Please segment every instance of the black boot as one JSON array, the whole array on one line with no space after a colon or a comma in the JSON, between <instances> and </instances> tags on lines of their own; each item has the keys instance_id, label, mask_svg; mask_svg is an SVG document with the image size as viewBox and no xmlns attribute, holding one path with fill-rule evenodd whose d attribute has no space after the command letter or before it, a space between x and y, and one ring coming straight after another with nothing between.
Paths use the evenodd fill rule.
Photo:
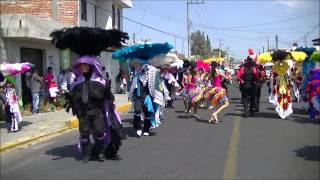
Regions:
<instances>
[{"instance_id":1,"label":"black boot","mask_svg":"<svg viewBox=\"0 0 320 180\"><path fill-rule=\"evenodd\" d=\"M88 163L89 160L91 160L91 143L89 142L85 142L87 143L81 143L81 147L83 156L82 159L83 163Z\"/></svg>"},{"instance_id":2,"label":"black boot","mask_svg":"<svg viewBox=\"0 0 320 180\"><path fill-rule=\"evenodd\" d=\"M103 153L103 147L104 139L101 140L95 139L95 143L93 148L92 155L95 161L96 160L100 162L103 162L105 159Z\"/></svg>"}]
</instances>

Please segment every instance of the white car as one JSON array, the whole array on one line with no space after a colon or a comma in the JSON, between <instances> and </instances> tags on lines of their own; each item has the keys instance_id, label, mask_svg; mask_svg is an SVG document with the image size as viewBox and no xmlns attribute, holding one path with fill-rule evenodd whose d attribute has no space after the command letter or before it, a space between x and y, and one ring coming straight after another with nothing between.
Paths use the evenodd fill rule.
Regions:
<instances>
[{"instance_id":1,"label":"white car","mask_svg":"<svg viewBox=\"0 0 320 180\"><path fill-rule=\"evenodd\" d=\"M265 67L266 73L267 78L269 79L271 75L271 71L274 64L275 63L273 63L269 62L271 63L266 63L264 67Z\"/></svg>"}]
</instances>

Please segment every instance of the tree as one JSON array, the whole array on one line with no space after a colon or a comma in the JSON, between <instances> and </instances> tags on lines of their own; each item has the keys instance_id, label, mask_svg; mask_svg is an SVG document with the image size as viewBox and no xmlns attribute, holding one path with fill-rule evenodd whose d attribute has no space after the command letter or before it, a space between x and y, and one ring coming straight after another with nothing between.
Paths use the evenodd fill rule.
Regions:
<instances>
[{"instance_id":1,"label":"tree","mask_svg":"<svg viewBox=\"0 0 320 180\"><path fill-rule=\"evenodd\" d=\"M197 31L192 33L191 36L191 55L195 55L198 58L202 58L204 59L210 57L212 54L211 50L211 46L210 41L208 35L206 39L204 32L200 32L199 30Z\"/></svg>"},{"instance_id":2,"label":"tree","mask_svg":"<svg viewBox=\"0 0 320 180\"><path fill-rule=\"evenodd\" d=\"M212 49L213 56L218 57L219 55L219 50L220 52L219 48L216 48ZM221 50L221 54L220 55L221 57L225 57L227 54L227 52L222 49Z\"/></svg>"}]
</instances>

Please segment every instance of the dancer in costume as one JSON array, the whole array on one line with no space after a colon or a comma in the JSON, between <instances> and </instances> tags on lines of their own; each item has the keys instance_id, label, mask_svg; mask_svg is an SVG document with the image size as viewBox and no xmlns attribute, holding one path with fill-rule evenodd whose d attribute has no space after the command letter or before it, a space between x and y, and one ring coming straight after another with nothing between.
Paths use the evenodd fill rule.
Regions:
<instances>
[{"instance_id":1,"label":"dancer in costume","mask_svg":"<svg viewBox=\"0 0 320 180\"><path fill-rule=\"evenodd\" d=\"M182 90L180 91L180 95L182 96L184 104L185 113L189 112L188 111L188 78L190 74L190 70L189 68L185 68L183 75L182 81L181 86L182 84Z\"/></svg>"},{"instance_id":2,"label":"dancer in costume","mask_svg":"<svg viewBox=\"0 0 320 180\"><path fill-rule=\"evenodd\" d=\"M198 106L201 101L197 100L197 96L198 98L200 93L201 95L201 92L196 90L198 89L196 88L197 84L197 80L198 78L196 74L196 67L195 65L191 65L190 68L190 73L187 78L187 90L188 104L187 115L189 118L189 113L192 107L194 108L194 115L193 115L196 119L200 119L201 118L197 115L198 107Z\"/></svg>"},{"instance_id":3,"label":"dancer in costume","mask_svg":"<svg viewBox=\"0 0 320 180\"><path fill-rule=\"evenodd\" d=\"M266 79L266 71L262 64L256 63L257 77L257 79L255 91L254 96L255 94L254 100L255 98L255 111L258 112L260 111L260 105L261 89L263 84L265 83Z\"/></svg>"},{"instance_id":4,"label":"dancer in costume","mask_svg":"<svg viewBox=\"0 0 320 180\"><path fill-rule=\"evenodd\" d=\"M205 97L205 99L208 99L210 103L209 105L210 105L209 109L213 109L214 105L218 107L212 114L212 116L209 120L209 123L213 122L215 124L219 122L218 117L218 115L221 111L229 106L228 98L227 97L226 91L227 90L222 87L222 79L231 80L231 77L226 75L218 66L217 62L212 62L211 65L211 72L209 78L209 79L211 83L211 87L207 87L203 89L203 93Z\"/></svg>"},{"instance_id":5,"label":"dancer in costume","mask_svg":"<svg viewBox=\"0 0 320 180\"><path fill-rule=\"evenodd\" d=\"M240 83L239 88L240 86L241 91L241 95L243 99L244 117L248 117L250 111L250 115L253 116L254 114L254 107L256 107L256 103L255 99L256 95L255 96L256 90L256 84L258 79L258 75L256 67L253 59L249 56L248 55L246 62L241 67L238 72L237 77ZM250 110L248 110L249 106L250 104Z\"/></svg>"},{"instance_id":6,"label":"dancer in costume","mask_svg":"<svg viewBox=\"0 0 320 180\"><path fill-rule=\"evenodd\" d=\"M316 120L320 121L320 52L319 50L314 52L313 53L311 56L311 60L315 62L315 66L309 73L307 82L306 91L309 103L309 110L308 108L309 115L311 120Z\"/></svg>"},{"instance_id":7,"label":"dancer in costume","mask_svg":"<svg viewBox=\"0 0 320 180\"><path fill-rule=\"evenodd\" d=\"M128 38L127 34L117 30L105 30L97 28L79 27L58 30L52 33L51 32L52 42L57 48L62 49L68 48L75 53L79 55L78 59L74 61L72 68L76 78L71 86L71 93L66 95L67 102L66 105L67 112L71 107L73 112L79 120L79 125L80 141L79 145L83 156L83 162L87 163L89 160L94 159L102 162L106 158L111 158L115 157L121 144L121 140L125 138L119 115L115 110L114 97L111 91L110 84L102 77L100 60L97 57L103 50L109 47L121 47L121 43ZM94 140L93 148L90 140L91 133Z\"/></svg>"},{"instance_id":8,"label":"dancer in costume","mask_svg":"<svg viewBox=\"0 0 320 180\"><path fill-rule=\"evenodd\" d=\"M269 52L261 54L258 59L259 62L262 63L270 62L271 60L274 61L273 71L272 78L271 87L272 85L272 91L269 98L269 102L274 104L276 107L276 111L281 118L284 119L288 118L293 112L292 107L291 88L291 84L292 74L289 68L293 64L292 60L296 62L301 62L305 59L307 55L303 52L299 52L295 51L288 52L284 50L276 50L270 54Z\"/></svg>"},{"instance_id":9,"label":"dancer in costume","mask_svg":"<svg viewBox=\"0 0 320 180\"><path fill-rule=\"evenodd\" d=\"M162 61L168 59L165 55L174 47L167 43L146 43L144 44L135 44L122 49L118 50L113 53L113 58L124 61L129 60L129 64L134 70L133 78L130 90L129 98L132 102L134 111L133 127L136 131L137 137L140 137L142 135L149 136L149 132L151 127L155 127L159 126L160 112L160 106L165 107L165 102L163 92L163 81L161 80L160 73L159 69L149 64L152 62ZM142 115L144 118L144 125L142 128Z\"/></svg>"},{"instance_id":10,"label":"dancer in costume","mask_svg":"<svg viewBox=\"0 0 320 180\"><path fill-rule=\"evenodd\" d=\"M169 91L169 95L170 99L167 100L167 108L174 108L173 105L173 103L176 99L176 88L178 88L180 87L178 83L173 75L170 71L169 67L163 67L162 69L161 67L163 74L163 79L167 90Z\"/></svg>"},{"instance_id":11,"label":"dancer in costume","mask_svg":"<svg viewBox=\"0 0 320 180\"><path fill-rule=\"evenodd\" d=\"M15 85L11 81L7 79L7 81L5 85L4 86L5 97L7 105L6 110L6 112L7 118L6 118L8 126L8 132L15 132L19 131L19 125L22 120L22 118L19 107L18 100L19 102L19 98L16 94Z\"/></svg>"}]
</instances>

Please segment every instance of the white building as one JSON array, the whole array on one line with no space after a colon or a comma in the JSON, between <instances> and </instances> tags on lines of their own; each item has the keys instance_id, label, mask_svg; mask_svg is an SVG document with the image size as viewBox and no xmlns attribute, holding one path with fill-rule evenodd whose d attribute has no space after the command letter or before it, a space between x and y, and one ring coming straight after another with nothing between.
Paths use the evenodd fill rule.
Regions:
<instances>
[{"instance_id":1,"label":"white building","mask_svg":"<svg viewBox=\"0 0 320 180\"><path fill-rule=\"evenodd\" d=\"M98 27L106 29L116 28L122 30L123 28L123 18L122 20L123 8L132 8L132 0L126 0L45 0L41 1L33 0L26 1L18 0L0 0L0 10L1 14L0 19L0 63L6 62L10 63L19 62L30 62L36 65L39 69L41 73L45 73L48 66L53 67L55 74L58 75L61 69L69 67L73 59L77 57L68 51L60 51L53 46L50 42L49 34L53 31L65 27L79 26ZM120 69L123 69L126 73L128 68L126 63L121 63L111 58L112 52L102 52L101 57L103 65L109 73L113 83L112 88L113 92L117 92L116 90L115 79L118 74ZM23 77L17 76L17 84L18 94L23 96L25 85Z\"/></svg>"}]
</instances>

